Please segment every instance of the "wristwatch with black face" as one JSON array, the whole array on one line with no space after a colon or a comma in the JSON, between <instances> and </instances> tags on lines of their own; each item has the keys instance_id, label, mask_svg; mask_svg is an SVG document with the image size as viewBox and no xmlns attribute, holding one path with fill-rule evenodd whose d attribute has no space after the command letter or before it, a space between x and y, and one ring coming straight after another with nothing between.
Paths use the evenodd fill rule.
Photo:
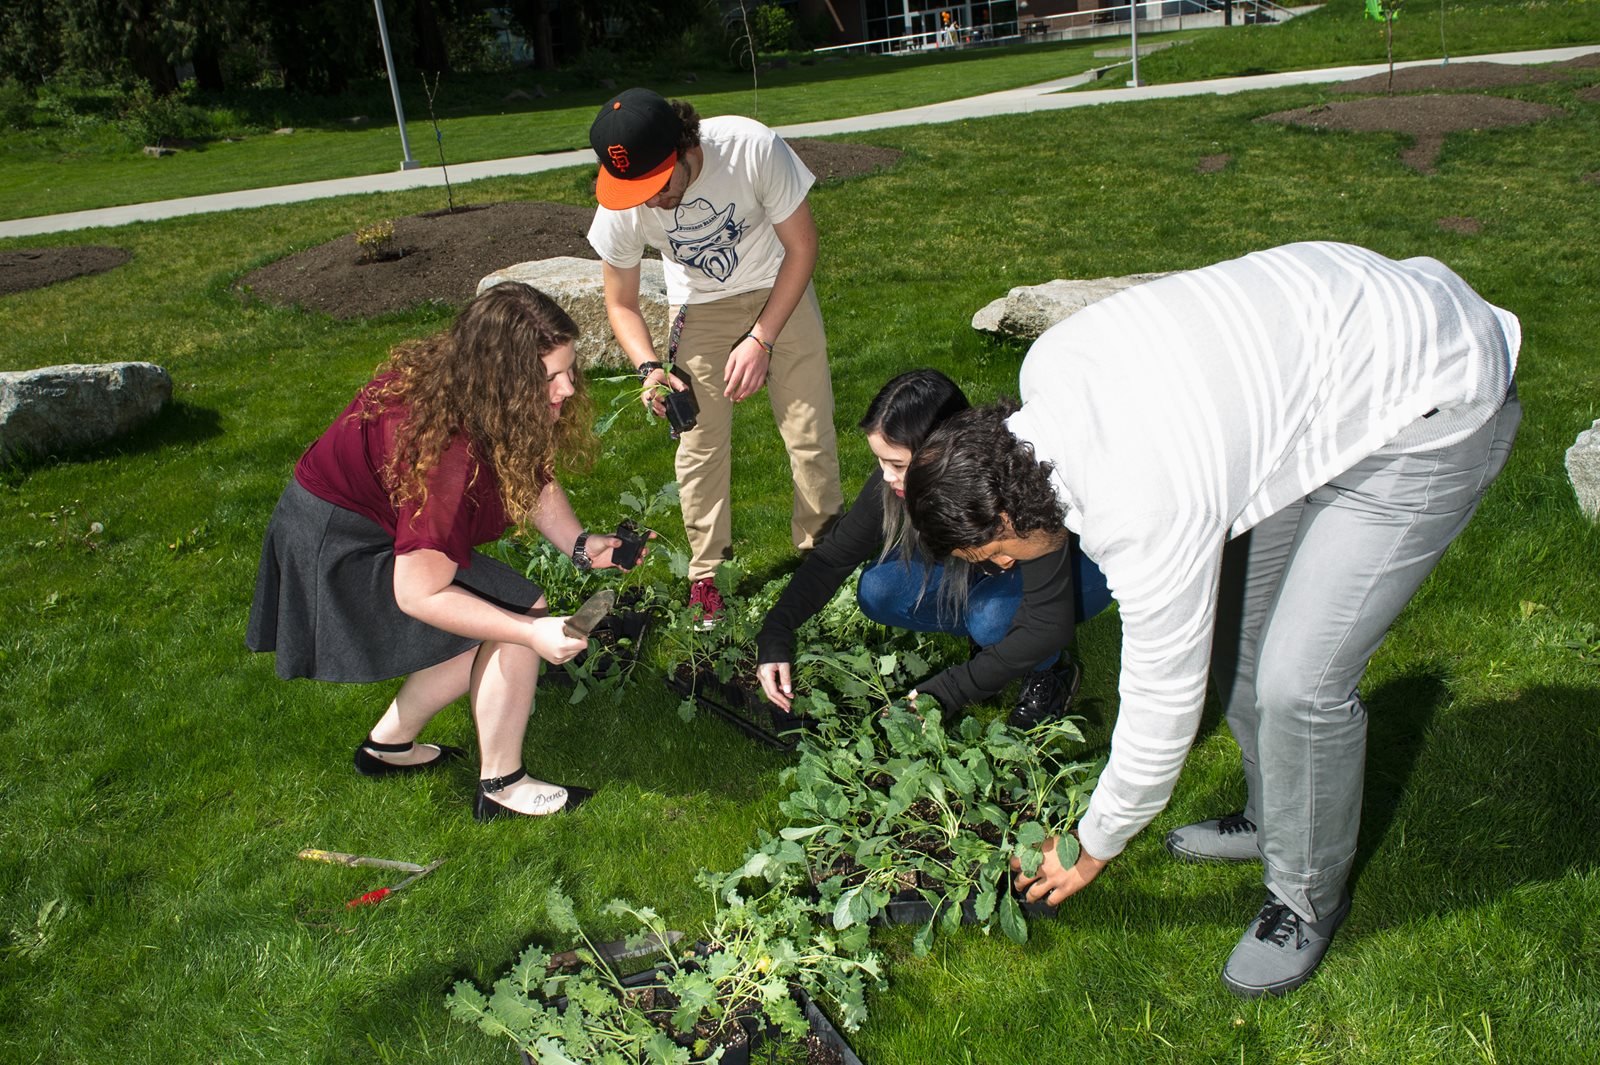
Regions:
<instances>
[{"instance_id":1,"label":"wristwatch with black face","mask_svg":"<svg viewBox=\"0 0 1600 1065\"><path fill-rule=\"evenodd\" d=\"M579 571L586 572L592 569L593 564L585 549L589 534L584 530L577 536L571 554L572 561Z\"/></svg>"}]
</instances>

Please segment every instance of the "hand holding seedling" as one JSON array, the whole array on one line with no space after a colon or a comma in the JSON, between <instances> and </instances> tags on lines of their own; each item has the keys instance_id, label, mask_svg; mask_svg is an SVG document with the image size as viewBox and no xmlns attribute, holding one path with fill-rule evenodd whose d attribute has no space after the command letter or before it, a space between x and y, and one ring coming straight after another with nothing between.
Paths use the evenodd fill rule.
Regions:
<instances>
[{"instance_id":1,"label":"hand holding seedling","mask_svg":"<svg viewBox=\"0 0 1600 1065\"><path fill-rule=\"evenodd\" d=\"M1011 869L1017 873L1014 882L1016 889L1026 893L1027 901L1036 902L1042 899L1054 907L1084 887L1097 877L1108 861L1092 857L1078 845L1076 839L1069 837L1052 837L1046 840L1043 849L1043 859L1035 875L1030 877L1023 874L1021 858L1011 858ZM1063 866L1059 850L1064 842L1069 855L1076 851L1076 859L1068 866Z\"/></svg>"}]
</instances>

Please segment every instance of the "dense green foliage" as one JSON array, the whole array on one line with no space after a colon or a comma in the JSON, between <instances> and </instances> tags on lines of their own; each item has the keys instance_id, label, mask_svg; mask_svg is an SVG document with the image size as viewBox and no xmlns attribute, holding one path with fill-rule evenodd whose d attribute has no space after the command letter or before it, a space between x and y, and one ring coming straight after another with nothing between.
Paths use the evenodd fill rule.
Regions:
<instances>
[{"instance_id":1,"label":"dense green foliage","mask_svg":"<svg viewBox=\"0 0 1600 1065\"><path fill-rule=\"evenodd\" d=\"M1531 126L1451 135L1435 176L1421 177L1395 160L1401 138L1258 125L1259 115L1327 100L1317 86L881 131L860 138L907 153L893 171L818 188L812 198L823 241L817 284L830 336L847 492L864 480L873 460L851 425L885 379L914 365L943 369L980 401L1014 389L1021 349L975 336L970 315L1015 284L1189 267L1297 238L1349 239L1393 256L1436 255L1524 322L1519 388L1527 414L1508 468L1375 658L1364 684L1372 739L1354 910L1317 978L1288 999L1242 1004L1222 991L1215 974L1261 898L1256 870L1176 866L1159 846L1162 831L1240 805L1238 750L1214 718L1206 722L1167 812L1053 921L1030 922L1027 948L968 929L938 935L918 958L912 928L871 932L894 980L854 1042L877 1065L1065 1060L1084 1062L1588 1063L1599 1032L1600 736L1595 729L1600 533L1575 510L1561 458L1597 416L1600 218L1596 211L1597 71L1568 69L1557 81L1497 91L1561 107L1563 116ZM396 342L443 326L441 308L352 323L240 301L230 286L251 268L380 218L437 208L434 192L366 196L1 242L3 250L92 242L128 247L134 259L116 271L0 298L1 370L117 358L151 358L174 374L176 402L158 421L119 443L5 472L0 481L0 727L9 762L0 784L0 1042L17 1062L509 1062L505 1042L449 1020L445 997L462 978L487 987L528 945L574 945L544 907L549 886L562 882L596 938L628 931L607 900L639 899L680 930L716 917L697 870L738 868L758 830L779 831L788 760L704 715L682 722L654 647L621 697L570 704L565 691L541 694L527 743L530 770L600 788L581 811L532 823L472 822L473 764L415 778L371 781L349 770L350 753L394 687L284 683L241 643L262 529L295 460ZM761 402L741 406L735 424L736 546L750 592L791 567L788 464ZM597 474L568 486L591 528L614 528L630 477L657 486L672 479L671 452L659 431L614 431ZM1115 718L1118 629L1114 613L1081 630L1088 748L1103 747ZM391 879L294 859L305 845L446 864L381 906L346 911L344 902ZM587 203L583 172L472 184L473 201L531 198ZM465 708L450 708L423 738L474 746ZM1196 161L1220 153L1229 166L1199 175ZM1465 216L1482 224L1474 235L1440 227ZM977 711L983 724L1005 712L1004 696Z\"/></svg>"}]
</instances>

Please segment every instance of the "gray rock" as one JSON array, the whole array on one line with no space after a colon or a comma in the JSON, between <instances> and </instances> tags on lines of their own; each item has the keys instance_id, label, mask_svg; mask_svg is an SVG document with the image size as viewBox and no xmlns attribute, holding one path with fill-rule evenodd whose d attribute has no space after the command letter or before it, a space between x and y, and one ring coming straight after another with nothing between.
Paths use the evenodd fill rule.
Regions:
<instances>
[{"instance_id":1,"label":"gray rock","mask_svg":"<svg viewBox=\"0 0 1600 1065\"><path fill-rule=\"evenodd\" d=\"M1600 521L1600 420L1596 420L1589 429L1580 433L1565 455L1565 466L1581 510L1591 521Z\"/></svg>"},{"instance_id":2,"label":"gray rock","mask_svg":"<svg viewBox=\"0 0 1600 1065\"><path fill-rule=\"evenodd\" d=\"M0 458L41 457L65 449L98 444L126 433L156 415L171 399L173 384L164 368L148 362L118 362L92 365L62 365L27 371L0 373Z\"/></svg>"},{"instance_id":3,"label":"gray rock","mask_svg":"<svg viewBox=\"0 0 1600 1065\"><path fill-rule=\"evenodd\" d=\"M1012 288L1006 297L993 301L973 315L972 326L975 330L999 336L1035 339L1047 329L1087 306L1117 292L1169 275L1163 272L1083 280L1058 279L1039 285Z\"/></svg>"},{"instance_id":4,"label":"gray rock","mask_svg":"<svg viewBox=\"0 0 1600 1065\"><path fill-rule=\"evenodd\" d=\"M162 145L155 145L151 146L144 146L142 149L143 154L150 157L160 158L170 156L177 154L177 149Z\"/></svg>"},{"instance_id":5,"label":"gray rock","mask_svg":"<svg viewBox=\"0 0 1600 1065\"><path fill-rule=\"evenodd\" d=\"M509 281L524 282L550 295L570 314L581 330L576 350L584 366L628 371L632 365L613 337L605 307L601 261L574 257L557 257L512 265L484 277L476 288L479 294L497 284ZM647 259L641 262L640 306L659 357L665 359L671 309L667 300L662 264L659 260Z\"/></svg>"},{"instance_id":6,"label":"gray rock","mask_svg":"<svg viewBox=\"0 0 1600 1065\"><path fill-rule=\"evenodd\" d=\"M529 93L520 89L514 89L502 98L504 103L511 103L521 101L531 101L535 98Z\"/></svg>"}]
</instances>

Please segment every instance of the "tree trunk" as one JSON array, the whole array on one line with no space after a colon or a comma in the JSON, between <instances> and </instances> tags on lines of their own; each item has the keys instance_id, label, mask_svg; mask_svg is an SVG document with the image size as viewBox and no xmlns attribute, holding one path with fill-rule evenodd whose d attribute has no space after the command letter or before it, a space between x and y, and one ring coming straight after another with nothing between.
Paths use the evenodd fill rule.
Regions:
<instances>
[{"instance_id":1,"label":"tree trunk","mask_svg":"<svg viewBox=\"0 0 1600 1065\"><path fill-rule=\"evenodd\" d=\"M415 35L414 61L419 71L432 71L438 73L451 73L450 59L432 0L414 0L412 11L412 24Z\"/></svg>"},{"instance_id":2,"label":"tree trunk","mask_svg":"<svg viewBox=\"0 0 1600 1065\"><path fill-rule=\"evenodd\" d=\"M208 36L201 36L196 42L191 60L194 68L196 85L199 90L207 92L222 92L226 88L221 66L219 51L214 41Z\"/></svg>"}]
</instances>

